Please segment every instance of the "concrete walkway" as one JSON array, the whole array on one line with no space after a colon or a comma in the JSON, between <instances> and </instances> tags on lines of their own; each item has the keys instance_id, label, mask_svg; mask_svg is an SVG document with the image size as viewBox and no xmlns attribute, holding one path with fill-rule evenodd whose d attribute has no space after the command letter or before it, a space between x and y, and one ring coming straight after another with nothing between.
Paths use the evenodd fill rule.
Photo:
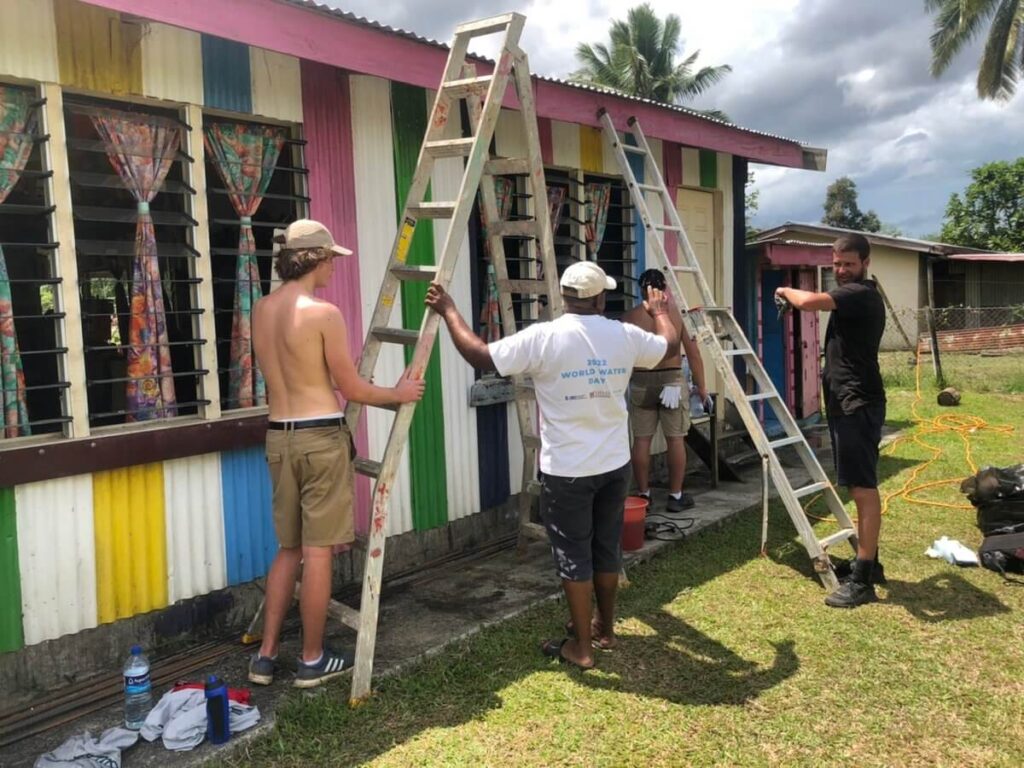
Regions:
<instances>
[{"instance_id":1,"label":"concrete walkway","mask_svg":"<svg viewBox=\"0 0 1024 768\"><path fill-rule=\"evenodd\" d=\"M532 543L525 559L519 559L512 547L484 557L469 557L421 573L403 583L387 585L382 599L375 668L376 676L392 674L480 630L513 617L542 602L562 596L546 543ZM190 753L167 752L160 742L141 742L124 753L122 765L173 768L202 764L274 728L276 706L290 689L300 642L295 631L283 639L281 654L284 668L273 686L252 686L253 700L263 714L260 724L219 748L205 743ZM687 488L698 501L692 512L695 522L685 535L692 536L747 510L761 509L760 469L747 470L745 483L721 483L718 489L708 488L708 475L687 475ZM30 766L37 756L60 745L68 736L87 730L95 735L121 722L122 709L119 704L12 746L0 755L0 766ZM189 675L193 681L215 673L234 686L246 686L247 663L251 649L240 646L223 657L216 667ZM627 568L672 546L685 546L682 542L647 541L641 551L627 554ZM328 627L332 647L353 647L354 632L334 625ZM345 678L331 689L347 697L351 678ZM790 471L793 484L806 484L807 478L802 469ZM664 504L664 491L655 490L654 507ZM166 691L154 690L154 702Z\"/></svg>"}]
</instances>

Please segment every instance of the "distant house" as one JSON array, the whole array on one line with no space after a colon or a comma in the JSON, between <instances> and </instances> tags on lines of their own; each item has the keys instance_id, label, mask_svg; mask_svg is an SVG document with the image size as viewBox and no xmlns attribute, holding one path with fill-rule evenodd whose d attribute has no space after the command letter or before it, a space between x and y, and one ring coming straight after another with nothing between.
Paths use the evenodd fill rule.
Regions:
<instances>
[{"instance_id":1,"label":"distant house","mask_svg":"<svg viewBox=\"0 0 1024 768\"><path fill-rule=\"evenodd\" d=\"M871 245L870 273L880 284L890 305L890 330L883 340L883 348L897 349L907 346L900 329L912 339L925 330L921 309L928 305L927 262L933 259L933 277L936 306L960 306L966 293L964 272L973 261L954 261L958 258L985 258L985 252L949 244L813 224L788 222L763 231L747 245L746 262L735 265L752 289L745 292L746 302L735 309L778 389L783 393L792 412L799 418L811 418L820 411L820 355L828 316L811 313L786 317L780 322L773 302L774 290L781 286L793 286L808 290L828 290L833 287L831 243L844 234L863 234Z\"/></svg>"}]
</instances>

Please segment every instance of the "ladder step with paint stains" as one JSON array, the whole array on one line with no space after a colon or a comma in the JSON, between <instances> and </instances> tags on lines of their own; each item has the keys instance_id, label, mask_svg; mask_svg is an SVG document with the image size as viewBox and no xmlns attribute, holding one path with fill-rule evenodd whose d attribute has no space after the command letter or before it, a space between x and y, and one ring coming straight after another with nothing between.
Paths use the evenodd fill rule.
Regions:
<instances>
[{"instance_id":1,"label":"ladder step with paint stains","mask_svg":"<svg viewBox=\"0 0 1024 768\"><path fill-rule=\"evenodd\" d=\"M856 528L816 456L729 308L717 306L679 216L674 200L666 187L639 122L631 117L626 122L624 130L633 137L635 145L624 144L609 113L602 109L599 117L605 137L611 145L647 235L648 263L663 269L670 290L695 327L702 350L711 355L727 391L758 451L767 462L771 478L825 587L831 591L839 586L827 553L828 548L845 541L856 549ZM840 528L834 533L819 539L799 500L821 493ZM812 481L801 488L791 485L777 451L787 447L792 447ZM771 407L785 434L777 438L768 438L754 405ZM758 391L748 395L736 374L735 359L742 360ZM647 194L659 198L669 223L654 222L648 206ZM677 263L671 263L658 232L676 233ZM680 280L690 280L703 306L688 308ZM638 182L626 154L643 159L645 184Z\"/></svg>"}]
</instances>

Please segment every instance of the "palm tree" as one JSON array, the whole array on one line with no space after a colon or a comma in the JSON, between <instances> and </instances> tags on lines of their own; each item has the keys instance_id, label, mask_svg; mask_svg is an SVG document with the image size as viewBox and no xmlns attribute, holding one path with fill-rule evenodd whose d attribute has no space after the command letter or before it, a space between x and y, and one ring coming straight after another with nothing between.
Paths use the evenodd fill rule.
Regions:
<instances>
[{"instance_id":1,"label":"palm tree","mask_svg":"<svg viewBox=\"0 0 1024 768\"><path fill-rule=\"evenodd\" d=\"M979 65L977 91L980 98L994 100L1008 100L1014 93L1017 81L1024 67L1024 2L1017 0L925 0L925 9L935 13L934 31L930 39L932 51L932 74L936 77L940 76L963 47L978 36L986 22L990 23L984 51Z\"/></svg>"},{"instance_id":2,"label":"palm tree","mask_svg":"<svg viewBox=\"0 0 1024 768\"><path fill-rule=\"evenodd\" d=\"M730 66L704 67L693 71L700 51L692 53L677 65L674 58L681 47L681 21L675 14L668 14L663 23L648 3L629 9L626 20L613 20L609 33L611 43L579 44L575 56L582 67L569 78L574 82L606 88L629 95L666 103L677 104L703 94L732 71ZM704 114L724 120L729 119L718 110L708 110Z\"/></svg>"}]
</instances>

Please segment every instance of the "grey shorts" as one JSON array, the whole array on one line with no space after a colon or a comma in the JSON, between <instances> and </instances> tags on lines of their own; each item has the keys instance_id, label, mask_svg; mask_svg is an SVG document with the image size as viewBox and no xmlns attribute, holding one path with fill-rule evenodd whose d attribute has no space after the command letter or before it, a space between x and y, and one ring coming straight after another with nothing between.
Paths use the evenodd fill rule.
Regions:
<instances>
[{"instance_id":1,"label":"grey shorts","mask_svg":"<svg viewBox=\"0 0 1024 768\"><path fill-rule=\"evenodd\" d=\"M618 573L621 563L621 538L625 503L630 473L629 463L620 468L594 476L572 478L541 474L540 515L548 535L557 572L562 579L573 581L590 581L595 573Z\"/></svg>"},{"instance_id":2,"label":"grey shorts","mask_svg":"<svg viewBox=\"0 0 1024 768\"><path fill-rule=\"evenodd\" d=\"M630 381L629 410L634 437L646 438L654 436L660 423L665 438L686 436L690 426L690 403L688 386L681 369L664 369L662 370L635 370ZM664 387L671 385L679 386L681 391L679 408L667 409L661 402L661 392Z\"/></svg>"}]
</instances>

